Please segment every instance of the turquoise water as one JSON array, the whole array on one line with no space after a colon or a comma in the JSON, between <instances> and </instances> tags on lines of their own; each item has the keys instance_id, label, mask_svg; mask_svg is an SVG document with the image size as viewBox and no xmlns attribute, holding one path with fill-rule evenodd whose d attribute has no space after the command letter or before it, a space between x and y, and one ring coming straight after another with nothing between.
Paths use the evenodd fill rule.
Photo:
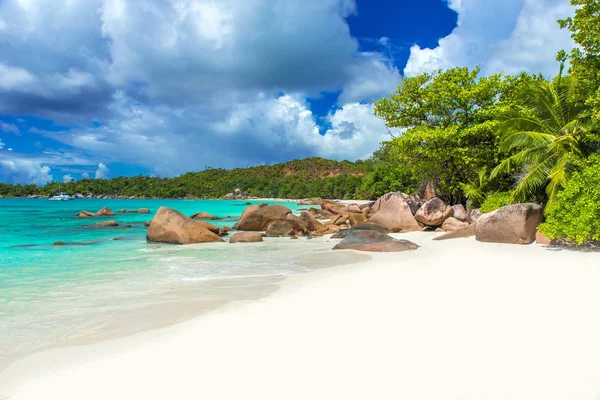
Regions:
<instances>
[{"instance_id":1,"label":"turquoise water","mask_svg":"<svg viewBox=\"0 0 600 400\"><path fill-rule=\"evenodd\" d=\"M267 239L264 243L241 245L222 243L179 246L146 243L144 222L149 220L160 206L168 206L189 215L201 211L228 218L211 222L221 226L232 226L247 205L245 201L121 200L91 199L57 202L40 199L0 199L0 333L0 362L53 344L86 337L102 336L103 332L128 332L177 321L189 314L193 316L208 305L218 305L237 299L252 299L273 291L277 282L287 275L305 273L320 265L345 263L344 256L330 251L332 245L324 240ZM99 219L80 219L75 216L81 209L95 212L105 206L116 212L121 209L149 208L152 214L120 214L114 217ZM94 228L90 226L94 221L116 219L122 226L111 228ZM298 207L292 203L282 203L297 213ZM57 241L75 243L67 246L54 246Z\"/></svg>"}]
</instances>

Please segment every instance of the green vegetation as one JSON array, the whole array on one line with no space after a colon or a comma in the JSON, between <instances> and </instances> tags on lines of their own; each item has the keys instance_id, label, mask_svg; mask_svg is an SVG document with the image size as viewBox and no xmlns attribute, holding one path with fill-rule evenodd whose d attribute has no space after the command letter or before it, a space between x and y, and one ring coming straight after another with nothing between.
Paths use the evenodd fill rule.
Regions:
<instances>
[{"instance_id":1,"label":"green vegetation","mask_svg":"<svg viewBox=\"0 0 600 400\"><path fill-rule=\"evenodd\" d=\"M513 204L512 200L514 195L514 193L510 191L505 192L499 192L487 195L481 206L480 213L487 213L498 209L507 205Z\"/></svg>"},{"instance_id":2,"label":"green vegetation","mask_svg":"<svg viewBox=\"0 0 600 400\"><path fill-rule=\"evenodd\" d=\"M363 179L367 171L375 164L371 162L361 162L353 163L346 161L339 162L317 158L308 158L270 166L261 166L229 170L221 169L209 169L199 172L192 172L173 178L164 178L143 176L121 177L110 179L85 179L75 182L61 183L61 189L68 194L76 193L128 197L133 196L155 198L182 198L186 197L205 198L220 198L238 188L248 192L250 196L289 198L319 197L328 198L350 198L363 194ZM45 186L0 184L0 196L11 197L25 197L31 195L47 196L58 192L58 183L54 182ZM378 185L376 177L371 185Z\"/></svg>"},{"instance_id":3,"label":"green vegetation","mask_svg":"<svg viewBox=\"0 0 600 400\"><path fill-rule=\"evenodd\" d=\"M504 132L500 146L500 152L509 155L492 172L491 178L503 173L517 172L517 179L513 202L526 201L532 198L545 199L538 194L545 188L548 203L554 201L560 186L567 182L574 169L577 162L597 150L599 136L594 134L593 125L587 116L587 107L583 104L572 101L578 84L574 78L558 76L553 82L542 80L531 81L520 88L516 101L516 107L508 111L501 117L503 120L499 127Z\"/></svg>"},{"instance_id":4,"label":"green vegetation","mask_svg":"<svg viewBox=\"0 0 600 400\"><path fill-rule=\"evenodd\" d=\"M600 241L600 153L590 157L580 172L576 172L564 187L557 195L557 200L546 208L547 215L546 222L540 226L540 230L551 239L565 239L580 244L590 241Z\"/></svg>"}]
</instances>

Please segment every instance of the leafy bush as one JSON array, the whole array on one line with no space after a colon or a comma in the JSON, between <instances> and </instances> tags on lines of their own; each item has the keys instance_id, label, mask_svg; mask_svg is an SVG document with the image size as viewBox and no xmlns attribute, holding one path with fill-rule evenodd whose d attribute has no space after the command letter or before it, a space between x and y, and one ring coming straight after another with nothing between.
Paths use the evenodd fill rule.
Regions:
<instances>
[{"instance_id":1,"label":"leafy bush","mask_svg":"<svg viewBox=\"0 0 600 400\"><path fill-rule=\"evenodd\" d=\"M592 155L580 172L576 172L557 195L557 200L546 208L546 222L541 225L539 229L547 236L552 239L564 238L569 241L575 242L580 245L588 241L595 241L600 240L600 154Z\"/></svg>"},{"instance_id":2,"label":"leafy bush","mask_svg":"<svg viewBox=\"0 0 600 400\"><path fill-rule=\"evenodd\" d=\"M511 200L513 196L513 192L511 190L506 192L498 192L488 195L485 199L481 207L480 213L486 213L494 211L507 205L511 204Z\"/></svg>"}]
</instances>

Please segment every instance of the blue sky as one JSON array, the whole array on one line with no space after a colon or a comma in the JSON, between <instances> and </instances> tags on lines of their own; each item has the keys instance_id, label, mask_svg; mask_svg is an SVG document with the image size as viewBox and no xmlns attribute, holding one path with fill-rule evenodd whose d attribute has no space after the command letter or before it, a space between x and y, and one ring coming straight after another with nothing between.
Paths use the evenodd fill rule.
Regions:
<instances>
[{"instance_id":1,"label":"blue sky","mask_svg":"<svg viewBox=\"0 0 600 400\"><path fill-rule=\"evenodd\" d=\"M0 182L41 184L55 180L146 174L170 176L207 167L235 167L277 162L310 156L355 160L369 156L388 135L383 123L372 115L372 102L394 90L401 76L457 66L483 66L483 72L540 72L551 76L556 70L555 52L573 46L567 32L560 31L555 21L573 12L567 0L411 0L144 0L82 0L75 2L48 0L0 0Z\"/></svg>"}]
</instances>

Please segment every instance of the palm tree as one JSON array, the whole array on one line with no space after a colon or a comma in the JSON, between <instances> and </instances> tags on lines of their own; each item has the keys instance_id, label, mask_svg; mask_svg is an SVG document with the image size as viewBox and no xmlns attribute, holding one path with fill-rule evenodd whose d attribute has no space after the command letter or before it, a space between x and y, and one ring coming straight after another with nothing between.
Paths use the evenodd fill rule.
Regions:
<instances>
[{"instance_id":1,"label":"palm tree","mask_svg":"<svg viewBox=\"0 0 600 400\"><path fill-rule=\"evenodd\" d=\"M517 94L517 108L504 116L500 129L505 132L500 142L500 151L511 155L505 159L492 171L491 179L503 173L516 173L516 184L513 201L523 201L545 188L548 203L553 202L561 185L565 183L576 168L577 162L598 148L598 130L594 133L594 129L588 117L588 109L582 104L572 102L576 81L573 77L560 75L551 82L544 80L535 80L529 83Z\"/></svg>"}]
</instances>

